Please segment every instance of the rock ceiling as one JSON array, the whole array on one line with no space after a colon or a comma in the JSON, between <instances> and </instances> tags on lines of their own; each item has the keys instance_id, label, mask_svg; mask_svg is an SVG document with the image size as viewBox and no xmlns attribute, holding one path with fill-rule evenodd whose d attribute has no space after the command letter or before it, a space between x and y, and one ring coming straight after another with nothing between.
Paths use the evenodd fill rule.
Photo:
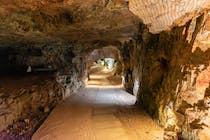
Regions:
<instances>
[{"instance_id":1,"label":"rock ceiling","mask_svg":"<svg viewBox=\"0 0 210 140\"><path fill-rule=\"evenodd\" d=\"M198 15L198 13L209 8L210 8L210 0L129 0L129 8L132 12L143 20L144 24L148 25L150 32L155 33L157 33L164 30L167 30L174 26L181 25L185 24L190 19L193 17Z\"/></svg>"},{"instance_id":2,"label":"rock ceiling","mask_svg":"<svg viewBox=\"0 0 210 140\"><path fill-rule=\"evenodd\" d=\"M167 30L176 25L182 25L194 16L195 16L200 12L210 7L210 0L132 0L67 0L4 0L0 0L0 43L4 45L10 42L19 42L28 40L37 42L38 41L76 41L81 40L85 41L94 40L102 40L123 39L132 37L138 33L138 22L143 21L148 27L151 33L157 33L164 30Z\"/></svg>"},{"instance_id":3,"label":"rock ceiling","mask_svg":"<svg viewBox=\"0 0 210 140\"><path fill-rule=\"evenodd\" d=\"M51 40L56 41L79 41L100 40L124 39L130 37L131 37L138 32L138 28L139 18L133 14L128 10L128 6L127 2L123 0L113 3L108 1L98 0L50 0L15 0L0 0L0 41L9 40L13 41L13 40L21 42L22 40L45 41Z\"/></svg>"}]
</instances>

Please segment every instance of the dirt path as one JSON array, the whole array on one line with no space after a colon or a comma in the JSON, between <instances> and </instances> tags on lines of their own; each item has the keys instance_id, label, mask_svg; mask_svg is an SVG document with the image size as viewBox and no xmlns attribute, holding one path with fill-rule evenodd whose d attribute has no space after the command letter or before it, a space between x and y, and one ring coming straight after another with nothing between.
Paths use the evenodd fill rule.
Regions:
<instances>
[{"instance_id":1,"label":"dirt path","mask_svg":"<svg viewBox=\"0 0 210 140\"><path fill-rule=\"evenodd\" d=\"M135 102L135 97L127 93L119 88L86 88L81 90L79 94L77 94L70 98L66 100L55 108L51 114L48 118L40 128L34 135L32 139L35 140L119 140L161 140L163 136L163 130L157 126L155 122L143 111L137 108L133 105Z\"/></svg>"},{"instance_id":2,"label":"dirt path","mask_svg":"<svg viewBox=\"0 0 210 140\"><path fill-rule=\"evenodd\" d=\"M110 86L108 87L115 86L113 87L119 86L117 87L122 87L122 81L121 76L117 75L114 75L115 71L116 70L110 70L103 66L101 66L93 65L90 70L90 73L89 77L90 79L91 80L87 81L86 85L88 85L88 87L96 87L100 86L100 87L104 86L105 87Z\"/></svg>"},{"instance_id":3,"label":"dirt path","mask_svg":"<svg viewBox=\"0 0 210 140\"><path fill-rule=\"evenodd\" d=\"M85 89L81 89L79 93L72 96L67 99L62 103L56 107L44 123L32 137L33 140L163 140L163 130L152 120L150 116L138 107L134 105L136 101L136 97L124 91L120 86L110 86L109 80L105 78L110 74L104 73L100 75L100 71L95 74L91 74L89 84Z\"/></svg>"}]
</instances>

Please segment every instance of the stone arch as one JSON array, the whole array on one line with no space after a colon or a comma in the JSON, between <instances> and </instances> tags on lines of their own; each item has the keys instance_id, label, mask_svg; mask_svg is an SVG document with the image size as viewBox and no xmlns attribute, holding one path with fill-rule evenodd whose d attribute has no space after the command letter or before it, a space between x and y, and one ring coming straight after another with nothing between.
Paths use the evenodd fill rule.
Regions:
<instances>
[{"instance_id":1,"label":"stone arch","mask_svg":"<svg viewBox=\"0 0 210 140\"><path fill-rule=\"evenodd\" d=\"M98 48L93 50L89 53L88 54L86 62L86 68L84 78L86 79L88 73L88 69L89 70L92 63L100 59L108 58L112 58L121 63L122 63L122 60L120 51L117 46L115 46L109 45L111 46L106 46L102 48Z\"/></svg>"}]
</instances>

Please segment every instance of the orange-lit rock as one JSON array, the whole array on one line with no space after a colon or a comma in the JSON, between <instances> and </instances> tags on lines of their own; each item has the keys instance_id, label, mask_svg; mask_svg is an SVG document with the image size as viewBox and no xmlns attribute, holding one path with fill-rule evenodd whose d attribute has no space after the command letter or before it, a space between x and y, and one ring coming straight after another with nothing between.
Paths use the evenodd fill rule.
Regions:
<instances>
[{"instance_id":1,"label":"orange-lit rock","mask_svg":"<svg viewBox=\"0 0 210 140\"><path fill-rule=\"evenodd\" d=\"M2 132L11 131L10 126L15 130L32 124L32 119L22 116L23 113L29 114L30 110L36 116L41 111L49 114L51 104L57 101L57 96L66 98L75 93L84 85L84 80L88 74L88 70L93 61L107 57L112 57L116 60L119 60L120 69L119 70L122 77L124 89L138 97L138 103L142 105L165 130L165 139L177 139L183 137L187 139L194 137L197 139L205 139L209 137L209 129L210 77L210 0L0 0L0 74L6 78L12 78L10 86L14 86L18 85L18 80L13 79L17 76L21 77L26 76L30 81L24 82L37 88L25 87L24 84L17 89L13 87L9 90L8 95L1 91L8 86L0 78L0 130L7 129ZM41 72L45 76L49 73L53 78L47 79L53 84L48 87L48 82L41 80L38 84L34 84L30 77L36 76L42 78ZM35 132L35 128L20 133L15 131L14 134L22 137L23 134ZM55 93L50 91L58 88L63 90ZM14 123L17 119L21 120L18 124ZM13 98L16 94L20 94L17 98ZM97 82L93 80L93 84L97 85ZM43 102L44 106L39 107ZM42 119L38 119L38 124Z\"/></svg>"},{"instance_id":2,"label":"orange-lit rock","mask_svg":"<svg viewBox=\"0 0 210 140\"><path fill-rule=\"evenodd\" d=\"M209 48L210 50L210 11L206 17L206 20L204 25L203 27L198 34L194 43L192 51L193 52L198 48L199 48L204 52L208 50Z\"/></svg>"}]
</instances>

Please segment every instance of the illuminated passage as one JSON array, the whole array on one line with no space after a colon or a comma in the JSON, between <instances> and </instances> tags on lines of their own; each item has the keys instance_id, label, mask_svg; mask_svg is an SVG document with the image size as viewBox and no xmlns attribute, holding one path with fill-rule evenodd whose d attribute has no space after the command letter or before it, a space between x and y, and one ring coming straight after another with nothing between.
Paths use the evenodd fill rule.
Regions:
<instances>
[{"instance_id":1,"label":"illuminated passage","mask_svg":"<svg viewBox=\"0 0 210 140\"><path fill-rule=\"evenodd\" d=\"M109 75L109 70L100 69L106 73L100 73L97 66L97 74L90 73L90 79L87 83L86 88L81 89L78 93L73 95L57 106L39 129L33 136L32 140L163 140L163 129L158 126L147 113L133 105L136 103L136 97L128 93L122 89L121 85L111 85L107 79Z\"/></svg>"},{"instance_id":2,"label":"illuminated passage","mask_svg":"<svg viewBox=\"0 0 210 140\"><path fill-rule=\"evenodd\" d=\"M73 96L73 97L66 100L55 108L51 114L37 132L33 135L33 140L163 140L163 131L150 117L150 116L143 111L133 105L136 100L135 96L129 94L119 88L94 88L89 87L80 91L80 93Z\"/></svg>"}]
</instances>

